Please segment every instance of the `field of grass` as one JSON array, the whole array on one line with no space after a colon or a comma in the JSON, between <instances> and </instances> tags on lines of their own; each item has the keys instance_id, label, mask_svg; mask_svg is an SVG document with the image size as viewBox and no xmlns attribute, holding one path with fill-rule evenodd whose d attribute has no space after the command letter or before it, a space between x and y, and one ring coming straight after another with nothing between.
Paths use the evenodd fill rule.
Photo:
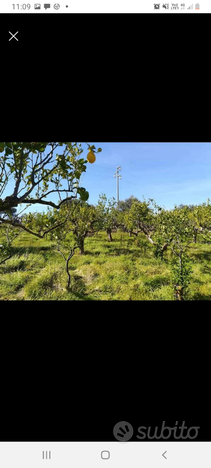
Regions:
<instances>
[{"instance_id":1,"label":"field of grass","mask_svg":"<svg viewBox=\"0 0 211 468\"><path fill-rule=\"evenodd\" d=\"M54 242L44 239L39 239L24 232L14 241L12 258L0 266L0 300L174 300L171 271L167 263L155 258L152 247L144 237L135 240L126 233L117 232L113 234L113 243L109 242L105 233L101 232L85 240L85 255L81 256L78 249L70 262L71 285L69 291L66 290L67 276L65 270L65 263L61 255L56 251ZM193 274L187 300L211 300L211 245L203 244L192 244L189 249L192 260Z\"/></svg>"}]
</instances>

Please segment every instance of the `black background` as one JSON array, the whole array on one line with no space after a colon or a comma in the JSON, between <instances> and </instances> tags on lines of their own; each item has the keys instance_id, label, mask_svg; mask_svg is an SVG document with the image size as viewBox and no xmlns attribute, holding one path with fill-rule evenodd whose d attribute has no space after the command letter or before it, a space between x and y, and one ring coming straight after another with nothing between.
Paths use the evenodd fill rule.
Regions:
<instances>
[{"instance_id":1,"label":"black background","mask_svg":"<svg viewBox=\"0 0 211 468\"><path fill-rule=\"evenodd\" d=\"M209 332L208 315L201 305L200 322L193 306L181 309L176 303L167 303L165 307L160 303L102 303L97 301L90 306L90 302L48 303L38 302L19 303L20 305L4 303L1 322L1 394L0 409L1 413L0 440L35 441L114 441L113 428L117 422L124 421L131 423L135 431L141 426L161 426L163 421L172 428L178 420L180 425L184 420L187 426L201 426L197 440L211 441L211 434L209 417L210 383L207 361L209 354ZM134 435L133 440L142 443Z\"/></svg>"},{"instance_id":2,"label":"black background","mask_svg":"<svg viewBox=\"0 0 211 468\"><path fill-rule=\"evenodd\" d=\"M75 134L73 140L80 141L210 141L209 120L206 113L209 109L209 63L207 56L209 41L209 23L210 15L198 14L88 14L27 14L0 14L1 72L1 86L6 105L2 107L3 113L1 130L9 137L12 129L13 137L20 140L24 134L30 142L35 132L39 139L45 141L47 136L51 141ZM8 31L15 32L18 30L19 41L11 40Z\"/></svg>"},{"instance_id":3,"label":"black background","mask_svg":"<svg viewBox=\"0 0 211 468\"><path fill-rule=\"evenodd\" d=\"M49 427L37 426L36 431L28 426L28 430L21 431L19 427L14 428L7 432L2 433L1 437L1 441L55 441L78 442L111 441L115 442L116 440L113 434L113 428L118 422L122 421L122 416L117 420L111 418L109 421L104 419L90 420L82 417L77 420L72 421L70 420L68 425L64 427L64 420L61 421L61 426L57 427ZM211 442L211 436L210 429L193 420L193 425L189 419L185 421L188 428L197 426L201 426L197 436L194 440L184 439L175 440L173 435L167 439L163 438L163 439L148 438L148 434L143 440L138 439L136 435L139 435L138 429L141 425L143 430L143 427L150 428L150 435L152 438L158 426L157 436L160 437L160 432L163 422L162 420L153 420L143 421L133 420L130 416L124 420L131 424L134 430L133 436L129 441L138 443L147 442L179 442L187 443L202 442ZM175 426L176 420L165 420L165 426L171 427ZM183 423L182 418L179 422L178 427ZM190 434L194 437L195 432L193 430ZM186 437L187 431L182 434ZM144 431L147 434L146 428ZM31 421L32 426L34 422Z\"/></svg>"}]
</instances>

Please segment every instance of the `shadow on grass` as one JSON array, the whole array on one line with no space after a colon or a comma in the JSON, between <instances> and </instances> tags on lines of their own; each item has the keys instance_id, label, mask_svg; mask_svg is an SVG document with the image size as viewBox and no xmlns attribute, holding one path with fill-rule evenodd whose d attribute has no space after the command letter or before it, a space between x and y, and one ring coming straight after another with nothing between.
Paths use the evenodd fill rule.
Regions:
<instances>
[{"instance_id":1,"label":"shadow on grass","mask_svg":"<svg viewBox=\"0 0 211 468\"><path fill-rule=\"evenodd\" d=\"M211 267L206 264L204 265L202 265L201 269L201 273L204 274L211 274Z\"/></svg>"},{"instance_id":2,"label":"shadow on grass","mask_svg":"<svg viewBox=\"0 0 211 468\"><path fill-rule=\"evenodd\" d=\"M192 252L191 255L192 257L196 257L194 258L200 260L205 260L210 261L211 259L211 252Z\"/></svg>"},{"instance_id":3,"label":"shadow on grass","mask_svg":"<svg viewBox=\"0 0 211 468\"><path fill-rule=\"evenodd\" d=\"M19 255L17 254L23 255L26 253L36 253L39 251L43 252L48 251L52 251L53 249L53 247L51 246L32 246L26 247L28 246L22 247L14 247L14 246L10 249L12 249L12 256L15 255Z\"/></svg>"},{"instance_id":4,"label":"shadow on grass","mask_svg":"<svg viewBox=\"0 0 211 468\"><path fill-rule=\"evenodd\" d=\"M103 254L106 252L99 251L95 251L85 250L84 255L82 257L87 255L96 256L100 256L98 255Z\"/></svg>"},{"instance_id":5,"label":"shadow on grass","mask_svg":"<svg viewBox=\"0 0 211 468\"><path fill-rule=\"evenodd\" d=\"M70 292L72 296L73 294L77 299L86 300L93 300L86 292L86 286L83 280L83 277L78 275L76 275L72 277L72 279L69 291Z\"/></svg>"},{"instance_id":6,"label":"shadow on grass","mask_svg":"<svg viewBox=\"0 0 211 468\"><path fill-rule=\"evenodd\" d=\"M199 293L195 293L191 298L191 300L209 300L210 302L211 298L211 295L208 295Z\"/></svg>"},{"instance_id":7,"label":"shadow on grass","mask_svg":"<svg viewBox=\"0 0 211 468\"><path fill-rule=\"evenodd\" d=\"M141 249L121 248L117 248L112 245L106 245L103 251L102 251L95 250L95 251L86 250L84 254L84 255L97 256L102 255L111 256L130 255L138 258L139 257L148 256L146 251L144 251Z\"/></svg>"},{"instance_id":8,"label":"shadow on grass","mask_svg":"<svg viewBox=\"0 0 211 468\"><path fill-rule=\"evenodd\" d=\"M166 276L156 276L158 277L151 278L145 281L144 284L145 286L155 288L160 288L162 286L166 286L170 284L170 278Z\"/></svg>"},{"instance_id":9,"label":"shadow on grass","mask_svg":"<svg viewBox=\"0 0 211 468\"><path fill-rule=\"evenodd\" d=\"M116 256L125 255L134 255L134 257L142 257L143 255L143 251L138 249L122 248L113 248L108 250L110 251L106 253L108 254L106 255L112 255ZM112 245L111 247L113 247Z\"/></svg>"}]
</instances>

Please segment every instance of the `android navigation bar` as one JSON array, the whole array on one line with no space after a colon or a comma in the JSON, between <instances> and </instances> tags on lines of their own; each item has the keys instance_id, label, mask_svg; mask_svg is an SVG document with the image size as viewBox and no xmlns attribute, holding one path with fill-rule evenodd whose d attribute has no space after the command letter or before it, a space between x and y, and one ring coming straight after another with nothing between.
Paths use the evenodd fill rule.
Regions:
<instances>
[{"instance_id":1,"label":"android navigation bar","mask_svg":"<svg viewBox=\"0 0 211 468\"><path fill-rule=\"evenodd\" d=\"M27 468L30 466L38 468L43 468L48 465L49 468L56 468L60 467L67 468L73 467L82 468L86 467L99 468L127 468L131 466L134 468L138 468L146 466L149 468L174 468L178 467L183 468L190 466L194 468L201 466L208 468L211 466L211 442L183 442L144 442L103 442L0 442L0 466L10 468L18 467Z\"/></svg>"}]
</instances>

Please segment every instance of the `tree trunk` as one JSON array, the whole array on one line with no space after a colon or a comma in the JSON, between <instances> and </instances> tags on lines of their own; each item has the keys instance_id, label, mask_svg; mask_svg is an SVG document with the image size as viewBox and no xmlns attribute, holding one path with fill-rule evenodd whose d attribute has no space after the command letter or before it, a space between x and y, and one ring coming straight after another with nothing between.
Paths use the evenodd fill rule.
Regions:
<instances>
[{"instance_id":1,"label":"tree trunk","mask_svg":"<svg viewBox=\"0 0 211 468\"><path fill-rule=\"evenodd\" d=\"M164 251L166 251L168 247L168 243L166 243L162 246L161 250L160 255L161 253L161 257L163 260L163 255Z\"/></svg>"},{"instance_id":2,"label":"tree trunk","mask_svg":"<svg viewBox=\"0 0 211 468\"><path fill-rule=\"evenodd\" d=\"M84 239L82 239L81 238L79 247L80 249L80 255L84 255L85 251L84 253Z\"/></svg>"},{"instance_id":3,"label":"tree trunk","mask_svg":"<svg viewBox=\"0 0 211 468\"><path fill-rule=\"evenodd\" d=\"M184 298L184 294L183 287L179 285L175 285L174 288L175 296L175 300L183 301L185 300Z\"/></svg>"},{"instance_id":4,"label":"tree trunk","mask_svg":"<svg viewBox=\"0 0 211 468\"><path fill-rule=\"evenodd\" d=\"M109 242L112 242L113 240L111 232L111 230L107 230L107 233Z\"/></svg>"},{"instance_id":5,"label":"tree trunk","mask_svg":"<svg viewBox=\"0 0 211 468\"><path fill-rule=\"evenodd\" d=\"M132 235L130 230L129 233L129 237L133 236Z\"/></svg>"},{"instance_id":6,"label":"tree trunk","mask_svg":"<svg viewBox=\"0 0 211 468\"><path fill-rule=\"evenodd\" d=\"M67 285L67 289L69 289L71 280L71 277L69 271L69 259L70 261L69 257L66 261L66 270L68 277Z\"/></svg>"},{"instance_id":7,"label":"tree trunk","mask_svg":"<svg viewBox=\"0 0 211 468\"><path fill-rule=\"evenodd\" d=\"M197 241L198 230L196 227L194 230L194 243L198 242Z\"/></svg>"},{"instance_id":8,"label":"tree trunk","mask_svg":"<svg viewBox=\"0 0 211 468\"><path fill-rule=\"evenodd\" d=\"M177 284L174 287L175 295L175 299L180 301L185 300L184 297L184 287L180 284L181 285ZM182 274L183 265L182 260L182 251L180 251L179 255L179 259L180 273Z\"/></svg>"}]
</instances>

